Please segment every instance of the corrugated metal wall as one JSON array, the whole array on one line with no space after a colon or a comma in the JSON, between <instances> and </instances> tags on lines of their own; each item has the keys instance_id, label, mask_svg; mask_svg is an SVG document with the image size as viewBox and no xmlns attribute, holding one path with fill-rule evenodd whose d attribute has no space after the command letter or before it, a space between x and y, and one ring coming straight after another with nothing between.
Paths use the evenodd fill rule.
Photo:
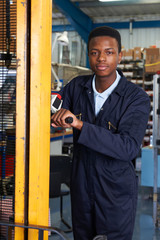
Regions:
<instances>
[{"instance_id":1,"label":"corrugated metal wall","mask_svg":"<svg viewBox=\"0 0 160 240\"><path fill-rule=\"evenodd\" d=\"M137 47L147 48L152 45L156 45L156 44L159 39L160 42L160 28L136 28L135 30L134 28L131 35L130 32L128 29L118 29L121 35L122 41L122 46L126 49Z\"/></svg>"}]
</instances>

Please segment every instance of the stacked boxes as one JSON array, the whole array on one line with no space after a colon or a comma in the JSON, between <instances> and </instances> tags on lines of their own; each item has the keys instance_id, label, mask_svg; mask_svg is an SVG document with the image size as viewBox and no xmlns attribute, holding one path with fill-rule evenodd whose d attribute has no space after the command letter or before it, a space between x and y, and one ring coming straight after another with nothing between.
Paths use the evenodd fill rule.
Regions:
<instances>
[{"instance_id":1,"label":"stacked boxes","mask_svg":"<svg viewBox=\"0 0 160 240\"><path fill-rule=\"evenodd\" d=\"M150 73L157 73L155 72L160 71L160 48L147 48L145 49L146 53L146 59L145 68L145 72Z\"/></svg>"},{"instance_id":2,"label":"stacked boxes","mask_svg":"<svg viewBox=\"0 0 160 240\"><path fill-rule=\"evenodd\" d=\"M122 61L133 61L142 60L144 58L143 56L143 52L145 53L145 72L148 73L157 73L155 72L160 71L160 48L152 48L154 47L147 48L142 51L141 47L135 47L134 49L124 50L122 51L123 57L122 56Z\"/></svg>"},{"instance_id":3,"label":"stacked boxes","mask_svg":"<svg viewBox=\"0 0 160 240\"><path fill-rule=\"evenodd\" d=\"M135 47L134 49L130 49L126 50L124 49L122 52L122 56L123 54L122 60L130 61L134 60L134 61L143 59L143 55L141 49L141 47Z\"/></svg>"},{"instance_id":4,"label":"stacked boxes","mask_svg":"<svg viewBox=\"0 0 160 240\"><path fill-rule=\"evenodd\" d=\"M133 60L133 49L129 49L127 50L123 50L122 55L123 53L123 60L125 60L129 61Z\"/></svg>"},{"instance_id":5,"label":"stacked boxes","mask_svg":"<svg viewBox=\"0 0 160 240\"><path fill-rule=\"evenodd\" d=\"M141 47L135 47L134 50L133 58L135 61L138 60L143 59L143 55L141 49Z\"/></svg>"}]
</instances>

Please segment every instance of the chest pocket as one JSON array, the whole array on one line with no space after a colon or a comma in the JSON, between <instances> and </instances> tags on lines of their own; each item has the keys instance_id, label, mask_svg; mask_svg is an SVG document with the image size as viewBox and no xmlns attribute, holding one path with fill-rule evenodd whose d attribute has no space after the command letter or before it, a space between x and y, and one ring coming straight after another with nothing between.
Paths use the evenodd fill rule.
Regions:
<instances>
[{"instance_id":1,"label":"chest pocket","mask_svg":"<svg viewBox=\"0 0 160 240\"><path fill-rule=\"evenodd\" d=\"M106 127L104 128L112 132L113 133L117 133L118 131L118 123L114 120L112 119L114 118L106 118L108 119L103 119L103 127Z\"/></svg>"},{"instance_id":2,"label":"chest pocket","mask_svg":"<svg viewBox=\"0 0 160 240\"><path fill-rule=\"evenodd\" d=\"M108 97L108 98L104 104L103 107L103 111L101 111L98 117L99 117L100 121L100 125L104 127L106 129L112 132L113 133L118 133L118 130L120 118L122 113L120 109L121 109L121 105L122 99L119 95L114 92Z\"/></svg>"},{"instance_id":3,"label":"chest pocket","mask_svg":"<svg viewBox=\"0 0 160 240\"><path fill-rule=\"evenodd\" d=\"M117 126L112 122L114 121L110 122L112 121L107 121L108 129L110 131L115 132L119 131L117 129Z\"/></svg>"},{"instance_id":4,"label":"chest pocket","mask_svg":"<svg viewBox=\"0 0 160 240\"><path fill-rule=\"evenodd\" d=\"M85 121L91 123L95 122L94 104L94 100L93 93L91 91L87 92L86 89L84 89L79 96L76 102L73 106L73 112L79 120Z\"/></svg>"},{"instance_id":5,"label":"chest pocket","mask_svg":"<svg viewBox=\"0 0 160 240\"><path fill-rule=\"evenodd\" d=\"M83 106L83 100L82 102L83 98L80 96L83 95L83 91L78 95L79 96L75 95L73 102L72 110L71 110L76 117L80 120L84 121Z\"/></svg>"}]
</instances>

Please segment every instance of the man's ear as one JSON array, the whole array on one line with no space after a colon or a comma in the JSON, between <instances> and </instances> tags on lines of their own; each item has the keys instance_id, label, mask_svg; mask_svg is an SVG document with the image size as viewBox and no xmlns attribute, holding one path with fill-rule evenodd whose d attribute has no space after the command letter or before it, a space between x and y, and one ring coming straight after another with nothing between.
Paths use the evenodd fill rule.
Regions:
<instances>
[{"instance_id":1,"label":"man's ear","mask_svg":"<svg viewBox=\"0 0 160 240\"><path fill-rule=\"evenodd\" d=\"M120 65L120 63L122 59L122 52L120 52L118 56L118 62Z\"/></svg>"}]
</instances>

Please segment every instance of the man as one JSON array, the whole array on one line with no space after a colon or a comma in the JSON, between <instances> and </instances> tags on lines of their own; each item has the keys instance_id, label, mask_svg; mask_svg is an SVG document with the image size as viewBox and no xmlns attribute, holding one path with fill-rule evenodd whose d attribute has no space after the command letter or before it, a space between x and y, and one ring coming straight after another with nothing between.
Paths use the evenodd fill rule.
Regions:
<instances>
[{"instance_id":1,"label":"man","mask_svg":"<svg viewBox=\"0 0 160 240\"><path fill-rule=\"evenodd\" d=\"M97 235L106 235L108 240L131 240L133 232L135 218L137 198L137 191L138 183L132 160L137 156L144 136L150 110L150 103L149 98L145 92L140 88L127 80L123 75L121 71L116 70L122 56L121 49L121 38L118 31L109 27L106 26L93 29L88 37L88 53L90 66L94 73L92 76L81 76L77 77L67 84L63 90L62 96L63 100L62 109L53 115L52 119L54 127L73 127L74 149L71 182L71 191L72 211L73 231L75 240L91 240ZM72 116L73 120L72 124L66 124L65 119Z\"/></svg>"}]
</instances>

